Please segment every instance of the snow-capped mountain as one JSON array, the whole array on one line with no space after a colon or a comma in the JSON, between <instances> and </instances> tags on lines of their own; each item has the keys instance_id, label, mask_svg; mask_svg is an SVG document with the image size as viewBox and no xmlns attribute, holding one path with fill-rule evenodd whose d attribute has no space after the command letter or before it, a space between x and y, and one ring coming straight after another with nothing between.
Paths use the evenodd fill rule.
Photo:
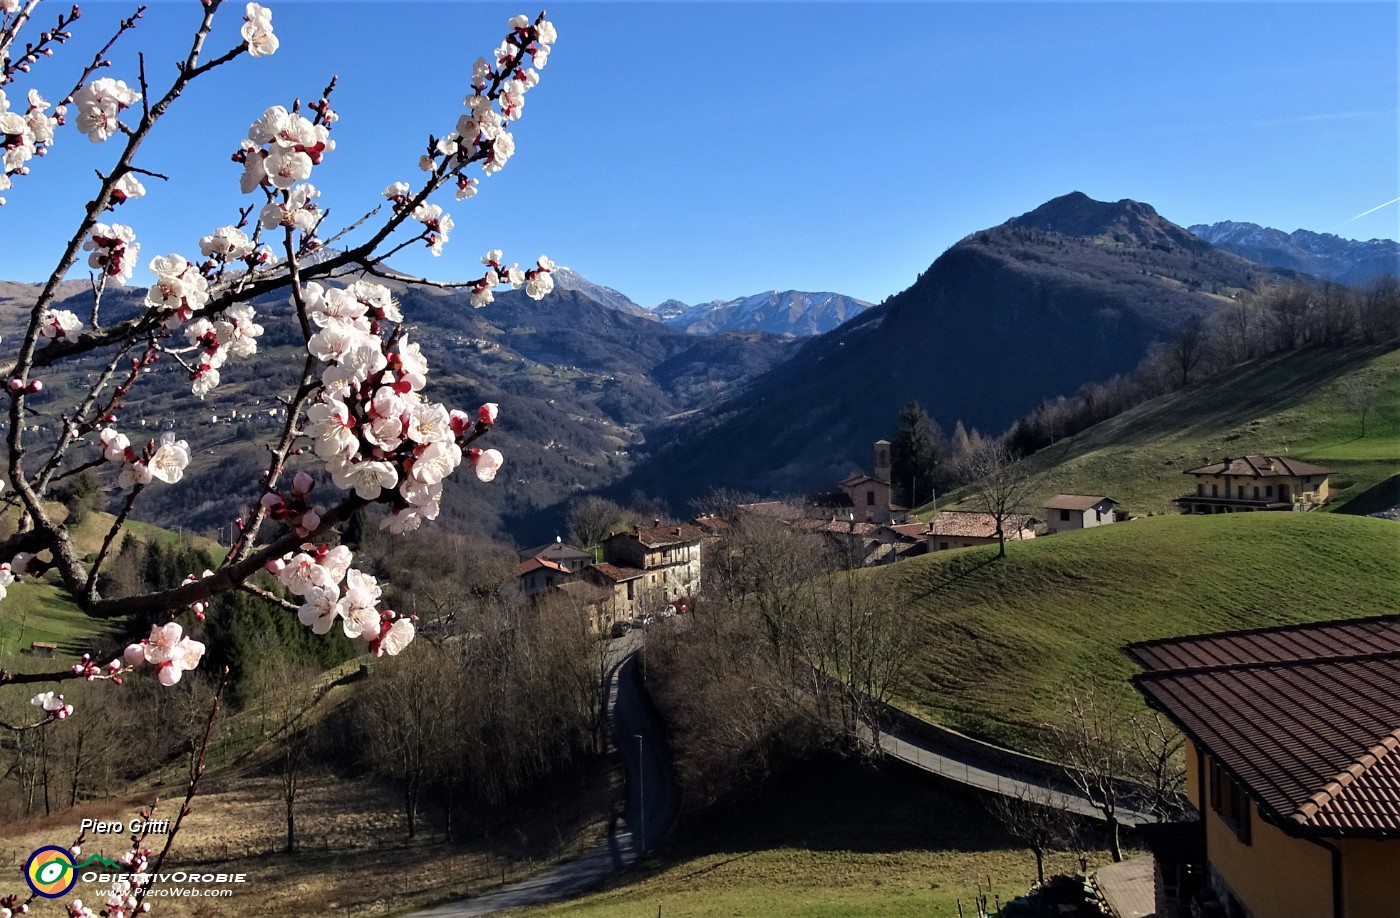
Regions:
<instances>
[{"instance_id":1,"label":"snow-capped mountain","mask_svg":"<svg viewBox=\"0 0 1400 918\"><path fill-rule=\"evenodd\" d=\"M794 337L808 337L828 332L852 317L870 308L872 304L843 295L830 292L772 291L732 300L689 305L676 300L668 300L655 308L654 313L664 323L689 334L710 335L735 331L760 331Z\"/></svg>"},{"instance_id":2,"label":"snow-capped mountain","mask_svg":"<svg viewBox=\"0 0 1400 918\"><path fill-rule=\"evenodd\" d=\"M551 272L557 288L579 292L609 308L632 315L650 319L657 319L656 315L650 310L643 308L615 289L594 283L566 266L557 266Z\"/></svg>"},{"instance_id":3,"label":"snow-capped mountain","mask_svg":"<svg viewBox=\"0 0 1400 918\"><path fill-rule=\"evenodd\" d=\"M1299 271L1324 279L1350 283L1363 282L1387 272L1396 273L1400 268L1400 243L1387 239L1350 240L1328 233L1318 233L1302 229L1289 233L1247 222L1224 221L1209 225L1193 225L1188 228L1192 234L1221 248L1257 263Z\"/></svg>"}]
</instances>

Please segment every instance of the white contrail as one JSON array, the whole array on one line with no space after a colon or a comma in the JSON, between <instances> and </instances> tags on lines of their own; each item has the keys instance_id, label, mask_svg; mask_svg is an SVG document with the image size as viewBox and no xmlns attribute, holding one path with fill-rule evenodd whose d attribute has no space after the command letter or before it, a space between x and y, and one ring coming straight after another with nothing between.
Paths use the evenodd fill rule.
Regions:
<instances>
[{"instance_id":1,"label":"white contrail","mask_svg":"<svg viewBox=\"0 0 1400 918\"><path fill-rule=\"evenodd\" d=\"M1337 225L1337 227L1343 226L1369 215L1386 207L1400 202L1400 196L1377 206L1376 206Z\"/></svg>"}]
</instances>

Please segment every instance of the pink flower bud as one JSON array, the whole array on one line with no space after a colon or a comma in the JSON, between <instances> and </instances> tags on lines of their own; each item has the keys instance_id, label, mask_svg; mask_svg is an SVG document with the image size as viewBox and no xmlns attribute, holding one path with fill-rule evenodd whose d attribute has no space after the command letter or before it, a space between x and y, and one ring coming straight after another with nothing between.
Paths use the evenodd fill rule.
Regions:
<instances>
[{"instance_id":1,"label":"pink flower bud","mask_svg":"<svg viewBox=\"0 0 1400 918\"><path fill-rule=\"evenodd\" d=\"M16 377L10 379L8 384L10 391L17 392L25 388L25 384L23 380Z\"/></svg>"},{"instance_id":2,"label":"pink flower bud","mask_svg":"<svg viewBox=\"0 0 1400 918\"><path fill-rule=\"evenodd\" d=\"M260 500L261 506L267 509L274 509L280 506L285 502L281 495L275 492L269 492L264 494Z\"/></svg>"},{"instance_id":3,"label":"pink flower bud","mask_svg":"<svg viewBox=\"0 0 1400 918\"><path fill-rule=\"evenodd\" d=\"M286 561L281 558L272 558L267 561L264 566L266 571L274 575L279 575L286 567Z\"/></svg>"},{"instance_id":4,"label":"pink flower bud","mask_svg":"<svg viewBox=\"0 0 1400 918\"><path fill-rule=\"evenodd\" d=\"M43 389L43 384L41 380L35 379L30 382L28 386L28 391L32 393L40 393Z\"/></svg>"},{"instance_id":5,"label":"pink flower bud","mask_svg":"<svg viewBox=\"0 0 1400 918\"><path fill-rule=\"evenodd\" d=\"M313 490L315 483L314 478L305 472L299 471L294 478L292 489L294 494L301 495L308 495Z\"/></svg>"},{"instance_id":6,"label":"pink flower bud","mask_svg":"<svg viewBox=\"0 0 1400 918\"><path fill-rule=\"evenodd\" d=\"M317 528L321 522L321 518L318 512L314 509L307 511L301 518L300 527L309 533Z\"/></svg>"}]
</instances>

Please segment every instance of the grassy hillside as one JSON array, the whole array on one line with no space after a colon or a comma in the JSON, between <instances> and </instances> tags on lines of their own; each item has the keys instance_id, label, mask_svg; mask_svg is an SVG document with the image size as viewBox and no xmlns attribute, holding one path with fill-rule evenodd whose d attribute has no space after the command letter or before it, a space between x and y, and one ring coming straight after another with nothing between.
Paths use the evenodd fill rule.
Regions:
<instances>
[{"instance_id":1,"label":"grassy hillside","mask_svg":"<svg viewBox=\"0 0 1400 918\"><path fill-rule=\"evenodd\" d=\"M1003 903L1025 891L1034 879L1034 859L1028 851L1018 849L1000 832L982 804L970 796L944 791L927 780L890 767L877 770L848 763L820 763L777 781L748 805L709 814L702 824L681 829L643 873L627 872L618 885L562 905L510 912L513 918L604 918L661 914L667 918L720 918L773 915L837 918L956 916L959 898L966 914L975 915L974 896L991 881L993 893ZM1046 871L1069 872L1078 868L1071 855L1059 851L1049 857Z\"/></svg>"},{"instance_id":2,"label":"grassy hillside","mask_svg":"<svg viewBox=\"0 0 1400 918\"><path fill-rule=\"evenodd\" d=\"M1136 515L1177 511L1172 499L1192 491L1194 482L1183 471L1223 457L1250 454L1289 455L1333 467L1331 508L1337 508L1400 470L1400 349L1390 348L1311 349L1258 360L1224 375L1154 400L1035 453L1024 462L1037 478L1033 506L1058 493L1108 494ZM1356 379L1380 386L1378 404L1367 422L1366 437L1360 438L1358 419L1342 405L1342 390Z\"/></svg>"},{"instance_id":3,"label":"grassy hillside","mask_svg":"<svg viewBox=\"0 0 1400 918\"><path fill-rule=\"evenodd\" d=\"M1120 650L1127 642L1174 635L1400 611L1400 525L1386 520L1325 513L1256 513L1207 516L1162 516L1007 545L1008 558L997 562L994 547L941 552L869 572L872 586L913 602L922 623L920 649L902 696L909 705L952 727L1023 748L1036 749L1040 725L1054 718L1069 688L1093 684L1139 711L1143 705L1126 680L1137 669Z\"/></svg>"},{"instance_id":4,"label":"grassy hillside","mask_svg":"<svg viewBox=\"0 0 1400 918\"><path fill-rule=\"evenodd\" d=\"M110 630L113 623L87 617L73 604L59 585L58 574L51 572L38 580L27 578L10 586L4 599L0 601L0 659L4 659L38 641L56 643L63 654L80 654L90 647L92 640ZM84 556L90 558L98 551L115 517L104 512L90 512L71 534L75 544ZM184 539L219 558L223 550L211 540L193 536L184 536L140 522L128 521L125 536L147 543L157 542L168 544ZM12 510L0 517L0 538L13 532L15 514ZM62 519L66 511L58 504L49 509L56 519Z\"/></svg>"}]
</instances>

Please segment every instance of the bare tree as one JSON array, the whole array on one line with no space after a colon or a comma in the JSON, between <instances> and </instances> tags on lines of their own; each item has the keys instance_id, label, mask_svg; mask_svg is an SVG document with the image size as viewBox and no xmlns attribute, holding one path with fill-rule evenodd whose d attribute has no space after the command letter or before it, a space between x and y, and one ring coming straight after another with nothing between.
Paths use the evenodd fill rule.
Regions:
<instances>
[{"instance_id":1,"label":"bare tree","mask_svg":"<svg viewBox=\"0 0 1400 918\"><path fill-rule=\"evenodd\" d=\"M1046 724L1051 737L1050 757L1064 765L1067 777L1104 817L1109 848L1115 862L1123 860L1119 834L1119 814L1125 803L1124 794L1125 783L1133 774L1134 754L1132 725L1119 706L1111 703L1091 688L1082 693L1070 693L1066 703L1066 718L1061 722Z\"/></svg>"},{"instance_id":2,"label":"bare tree","mask_svg":"<svg viewBox=\"0 0 1400 918\"><path fill-rule=\"evenodd\" d=\"M316 700L316 668L298 662L268 639L261 653L262 663L254 673L252 691L263 720L263 731L274 751L278 773L281 781L286 833L286 852L297 851L296 807L306 771L311 763L312 719L310 711Z\"/></svg>"},{"instance_id":3,"label":"bare tree","mask_svg":"<svg viewBox=\"0 0 1400 918\"><path fill-rule=\"evenodd\" d=\"M1029 500L1033 482L1026 468L1010 448L1002 441L989 441L967 455L961 464L964 477L969 481L968 490L971 501L978 509L993 517L996 527L995 533L998 540L998 558L1005 557L1005 526L1019 508Z\"/></svg>"},{"instance_id":4,"label":"bare tree","mask_svg":"<svg viewBox=\"0 0 1400 918\"><path fill-rule=\"evenodd\" d=\"M1191 381L1191 374L1205 358L1207 342L1204 332L1205 324L1201 316L1197 314L1191 316L1184 322L1170 345L1170 352L1176 368L1179 373L1179 385L1185 388Z\"/></svg>"},{"instance_id":5,"label":"bare tree","mask_svg":"<svg viewBox=\"0 0 1400 918\"><path fill-rule=\"evenodd\" d=\"M577 547L588 550L595 550L609 536L624 526L629 514L617 503L598 496L590 495L570 501L566 516L570 539Z\"/></svg>"},{"instance_id":6,"label":"bare tree","mask_svg":"<svg viewBox=\"0 0 1400 918\"><path fill-rule=\"evenodd\" d=\"M1365 439L1367 418L1376 406L1379 399L1379 387L1376 383L1360 379L1353 379L1344 384L1341 391L1341 401L1346 408L1357 417L1360 427L1360 437Z\"/></svg>"},{"instance_id":7,"label":"bare tree","mask_svg":"<svg viewBox=\"0 0 1400 918\"><path fill-rule=\"evenodd\" d=\"M1045 881L1044 860L1047 853L1068 843L1073 834L1063 795L1046 788L1032 785L1021 785L1014 795L995 794L987 805L993 816L1008 834L1032 852L1036 860L1037 882L1042 885Z\"/></svg>"},{"instance_id":8,"label":"bare tree","mask_svg":"<svg viewBox=\"0 0 1400 918\"><path fill-rule=\"evenodd\" d=\"M1142 809L1164 821L1178 818L1184 814L1188 805L1184 796L1185 776L1181 761L1184 738L1159 712L1154 711L1148 716L1137 715L1130 718L1134 733L1138 778L1146 790L1146 799L1142 801Z\"/></svg>"}]
</instances>

